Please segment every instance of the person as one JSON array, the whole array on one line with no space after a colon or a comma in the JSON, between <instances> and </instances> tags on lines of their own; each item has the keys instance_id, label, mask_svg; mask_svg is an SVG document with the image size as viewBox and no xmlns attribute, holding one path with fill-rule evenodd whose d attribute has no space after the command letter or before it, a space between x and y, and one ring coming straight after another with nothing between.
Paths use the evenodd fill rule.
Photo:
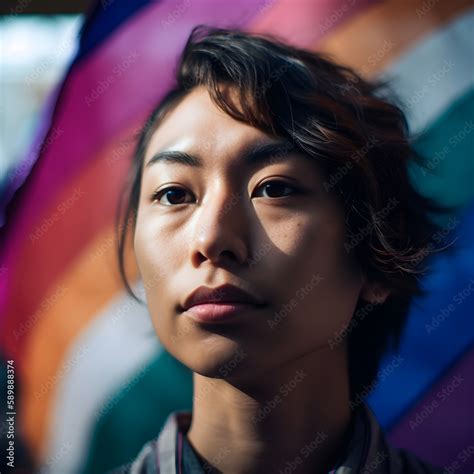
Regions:
<instances>
[{"instance_id":1,"label":"person","mask_svg":"<svg viewBox=\"0 0 474 474\"><path fill-rule=\"evenodd\" d=\"M438 229L434 216L446 209L420 194L409 180L409 165L423 163L411 146L406 119L400 107L388 99L386 85L368 81L325 55L290 46L274 37L200 25L192 30L178 63L175 87L163 98L142 128L122 204L119 250L120 268L126 287L135 296L126 278L123 253L131 229L136 259L154 329L164 348L193 372L193 412L172 412L157 437L145 444L136 458L112 472L151 473L421 473L442 472L412 453L391 446L364 398L376 384L381 357L399 344L412 298L423 293L419 279L429 270L425 260L434 250L432 237Z\"/></svg>"}]
</instances>

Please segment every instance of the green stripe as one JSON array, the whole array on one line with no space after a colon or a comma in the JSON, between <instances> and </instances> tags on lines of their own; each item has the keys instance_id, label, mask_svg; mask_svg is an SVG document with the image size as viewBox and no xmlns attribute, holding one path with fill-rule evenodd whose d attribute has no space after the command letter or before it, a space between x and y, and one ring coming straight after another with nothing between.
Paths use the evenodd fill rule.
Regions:
<instances>
[{"instance_id":1,"label":"green stripe","mask_svg":"<svg viewBox=\"0 0 474 474\"><path fill-rule=\"evenodd\" d=\"M176 410L185 410L190 411L192 407L192 372L163 349L144 371L141 377L130 381L111 401L109 410L98 419L88 452L88 457L83 466L83 474L101 474L114 467L128 462L134 458L146 442L157 436L169 413Z\"/></svg>"},{"instance_id":2,"label":"green stripe","mask_svg":"<svg viewBox=\"0 0 474 474\"><path fill-rule=\"evenodd\" d=\"M474 197L474 145L474 90L471 90L454 103L435 121L427 131L417 138L413 147L425 158L426 170L415 164L410 169L410 174L418 189L425 195L432 198L445 205L457 207L461 209L469 203Z\"/></svg>"}]
</instances>

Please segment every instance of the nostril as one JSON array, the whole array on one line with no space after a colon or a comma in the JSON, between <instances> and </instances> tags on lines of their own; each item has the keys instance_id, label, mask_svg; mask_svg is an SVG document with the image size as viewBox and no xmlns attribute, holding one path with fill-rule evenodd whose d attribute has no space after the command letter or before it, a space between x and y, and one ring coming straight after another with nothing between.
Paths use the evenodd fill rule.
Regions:
<instances>
[{"instance_id":1,"label":"nostril","mask_svg":"<svg viewBox=\"0 0 474 474\"><path fill-rule=\"evenodd\" d=\"M226 257L231 259L235 259L235 257L231 251L227 250L226 250L221 253L221 255L227 256Z\"/></svg>"}]
</instances>

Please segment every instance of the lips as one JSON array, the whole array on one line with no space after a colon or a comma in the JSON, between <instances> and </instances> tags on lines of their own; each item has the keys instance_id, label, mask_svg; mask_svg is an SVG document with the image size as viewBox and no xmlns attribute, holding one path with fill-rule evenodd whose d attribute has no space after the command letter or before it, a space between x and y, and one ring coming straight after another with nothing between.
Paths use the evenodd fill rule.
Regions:
<instances>
[{"instance_id":1,"label":"lips","mask_svg":"<svg viewBox=\"0 0 474 474\"><path fill-rule=\"evenodd\" d=\"M218 287L212 288L204 286L200 286L189 295L184 302L183 307L186 311L187 310L196 305L209 304L213 303L218 304L241 303L259 306L264 306L266 303L262 300L249 293L242 289L230 284L226 284Z\"/></svg>"}]
</instances>

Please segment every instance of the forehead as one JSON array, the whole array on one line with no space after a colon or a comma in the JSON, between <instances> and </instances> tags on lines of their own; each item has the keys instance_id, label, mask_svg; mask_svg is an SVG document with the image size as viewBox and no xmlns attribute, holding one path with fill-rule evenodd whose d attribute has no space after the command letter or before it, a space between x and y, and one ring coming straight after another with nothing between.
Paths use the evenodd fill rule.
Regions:
<instances>
[{"instance_id":1,"label":"forehead","mask_svg":"<svg viewBox=\"0 0 474 474\"><path fill-rule=\"evenodd\" d=\"M145 162L147 162L155 152L164 150L173 149L191 151L201 154L212 154L216 156L225 157L230 153L235 154L248 145L274 141L276 139L247 124L235 120L213 103L205 87L198 87L190 92L165 118L152 136L145 155Z\"/></svg>"}]
</instances>

